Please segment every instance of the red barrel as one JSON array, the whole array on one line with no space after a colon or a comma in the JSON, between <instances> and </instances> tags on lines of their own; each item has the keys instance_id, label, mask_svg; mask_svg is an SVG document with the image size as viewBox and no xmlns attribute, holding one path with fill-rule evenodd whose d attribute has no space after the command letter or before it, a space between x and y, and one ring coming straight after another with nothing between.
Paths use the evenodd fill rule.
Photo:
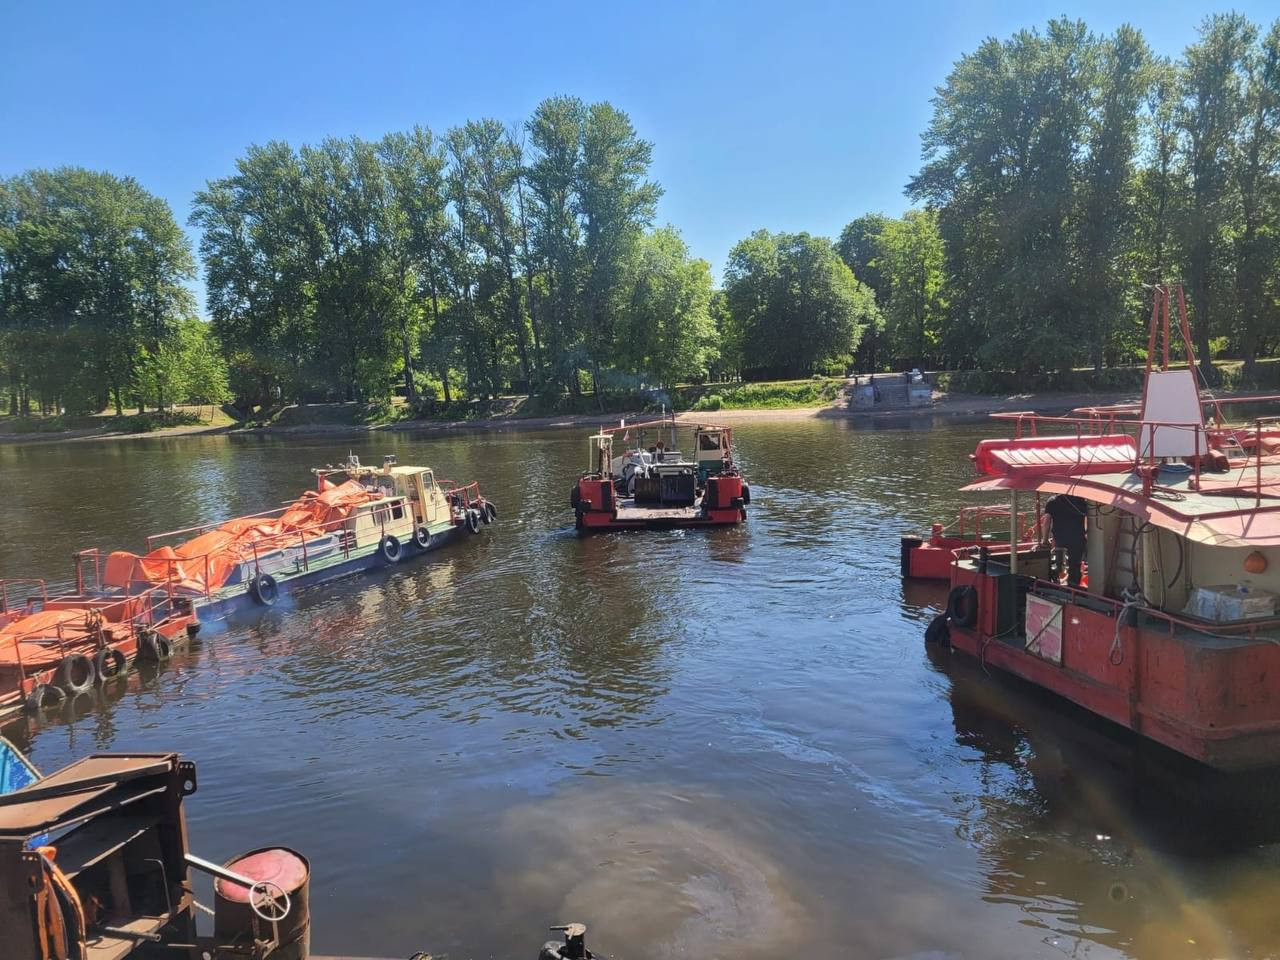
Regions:
<instances>
[{"instance_id":1,"label":"red barrel","mask_svg":"<svg viewBox=\"0 0 1280 960\"><path fill-rule=\"evenodd\" d=\"M256 933L257 939L268 940L277 935L279 946L271 956L280 960L307 960L309 953L310 920L309 915L309 863L300 853L284 848L261 848L233 858L224 865L226 869L254 881L270 881L288 894L291 902L289 913L274 925L263 920L254 913L249 902L249 890L241 885L221 878L215 880L215 939L221 945L251 942Z\"/></svg>"}]
</instances>

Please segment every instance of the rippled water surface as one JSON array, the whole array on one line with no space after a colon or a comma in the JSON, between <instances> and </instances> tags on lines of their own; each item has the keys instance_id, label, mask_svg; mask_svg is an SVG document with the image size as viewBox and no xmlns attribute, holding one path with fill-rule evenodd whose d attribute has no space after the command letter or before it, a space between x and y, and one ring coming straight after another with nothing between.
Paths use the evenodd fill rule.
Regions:
<instances>
[{"instance_id":1,"label":"rippled water surface","mask_svg":"<svg viewBox=\"0 0 1280 960\"><path fill-rule=\"evenodd\" d=\"M267 842L296 846L312 859L313 946L320 952L404 957L418 948L456 957L531 957L551 921L584 920L599 951L622 958L820 956L946 958L1271 956L1280 946L1278 817L1265 780L1225 785L1128 743L1044 697L923 646L922 629L945 595L898 579L898 536L955 512L981 425L854 428L840 421L754 423L737 429L738 452L753 489L750 523L734 530L575 537L567 490L587 454L583 431L379 437L351 442L218 437L0 447L0 576L68 577L71 550L86 545L139 548L146 533L268 508L308 485L307 468L356 452L369 463L388 452L456 479L478 477L502 511L498 526L394 571L320 586L263 615L214 627L158 673L135 672L124 685L58 715L5 728L47 770L94 750L176 750L197 761L200 785L187 810L194 851L216 860Z\"/></svg>"}]
</instances>

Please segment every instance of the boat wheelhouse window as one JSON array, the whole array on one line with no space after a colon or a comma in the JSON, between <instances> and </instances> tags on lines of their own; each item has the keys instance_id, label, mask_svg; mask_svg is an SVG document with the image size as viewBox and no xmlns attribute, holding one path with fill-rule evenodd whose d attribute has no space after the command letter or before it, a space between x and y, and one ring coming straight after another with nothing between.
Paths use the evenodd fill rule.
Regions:
<instances>
[{"instance_id":1,"label":"boat wheelhouse window","mask_svg":"<svg viewBox=\"0 0 1280 960\"><path fill-rule=\"evenodd\" d=\"M403 519L404 514L403 505L403 501L396 501L391 506L391 515L393 519L398 520Z\"/></svg>"},{"instance_id":2,"label":"boat wheelhouse window","mask_svg":"<svg viewBox=\"0 0 1280 960\"><path fill-rule=\"evenodd\" d=\"M718 451L721 447L719 434L705 433L699 435L699 449L707 451Z\"/></svg>"}]
</instances>

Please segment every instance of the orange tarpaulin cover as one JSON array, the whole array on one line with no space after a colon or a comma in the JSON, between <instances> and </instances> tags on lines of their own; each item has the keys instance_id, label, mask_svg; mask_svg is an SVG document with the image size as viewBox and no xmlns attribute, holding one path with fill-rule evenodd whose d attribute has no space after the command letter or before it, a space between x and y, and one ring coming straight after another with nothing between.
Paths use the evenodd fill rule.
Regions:
<instances>
[{"instance_id":1,"label":"orange tarpaulin cover","mask_svg":"<svg viewBox=\"0 0 1280 960\"><path fill-rule=\"evenodd\" d=\"M337 486L323 480L319 491L307 491L279 516L234 518L175 547L164 545L143 556L121 551L109 554L103 580L107 587L130 588L140 584L163 585L171 580L176 587L201 592L217 589L224 584L238 565L265 551L300 546L305 538L335 533L355 506L382 498L382 491L367 489L354 479Z\"/></svg>"},{"instance_id":2,"label":"orange tarpaulin cover","mask_svg":"<svg viewBox=\"0 0 1280 960\"><path fill-rule=\"evenodd\" d=\"M19 618L0 628L0 665L16 664L19 660L27 667L44 667L57 663L64 656L58 640L70 646L82 644L90 636L85 609L62 609L36 612Z\"/></svg>"}]
</instances>

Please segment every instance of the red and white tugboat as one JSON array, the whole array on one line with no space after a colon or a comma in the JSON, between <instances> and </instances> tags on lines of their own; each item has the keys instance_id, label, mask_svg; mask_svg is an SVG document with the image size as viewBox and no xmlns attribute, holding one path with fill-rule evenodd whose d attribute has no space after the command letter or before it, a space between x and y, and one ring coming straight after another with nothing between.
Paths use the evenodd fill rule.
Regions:
<instances>
[{"instance_id":1,"label":"red and white tugboat","mask_svg":"<svg viewBox=\"0 0 1280 960\"><path fill-rule=\"evenodd\" d=\"M745 522L751 491L732 460L732 430L722 426L678 424L673 417L604 429L590 437L588 469L571 489L570 502L579 532L730 525ZM682 426L690 436L693 453L689 457L677 449L676 440ZM614 456L613 443L619 437L627 446L621 454Z\"/></svg>"},{"instance_id":2,"label":"red and white tugboat","mask_svg":"<svg viewBox=\"0 0 1280 960\"><path fill-rule=\"evenodd\" d=\"M980 478L968 491L1009 491L1011 517L1019 516L1019 497L1044 496L1053 542L956 549L951 567L948 609L931 623L926 636L1055 693L1144 737L1215 768L1233 770L1280 765L1280 437L1275 417L1257 417L1247 426L1228 426L1222 412L1231 402L1201 395L1181 287L1159 286L1152 315L1146 383L1137 417L1124 419L1119 411L1079 411L1075 418L1016 415L1017 437L980 441L973 457ZM1169 366L1170 317L1175 305L1188 368Z\"/></svg>"}]
</instances>

